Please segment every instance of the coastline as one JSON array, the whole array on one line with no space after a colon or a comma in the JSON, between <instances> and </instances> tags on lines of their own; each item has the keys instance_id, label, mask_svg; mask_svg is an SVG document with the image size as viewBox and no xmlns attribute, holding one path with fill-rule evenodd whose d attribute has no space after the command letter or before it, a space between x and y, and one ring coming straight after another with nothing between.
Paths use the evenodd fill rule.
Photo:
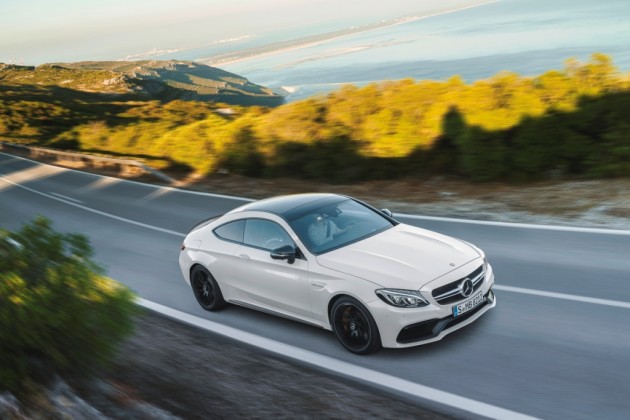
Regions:
<instances>
[{"instance_id":1,"label":"coastline","mask_svg":"<svg viewBox=\"0 0 630 420\"><path fill-rule=\"evenodd\" d=\"M249 60L302 49L319 45L346 37L368 32L397 26L433 17L457 12L491 4L501 1L502 0L487 0L481 2L458 7L430 12L427 14L413 15L384 20L377 23L351 27L318 35L305 37L287 42L292 45L276 48L272 48L274 44L262 46L220 55L217 57L208 57L196 59L195 61L208 65L221 68L221 66L239 63ZM312 38L320 38L322 39L310 40Z\"/></svg>"}]
</instances>

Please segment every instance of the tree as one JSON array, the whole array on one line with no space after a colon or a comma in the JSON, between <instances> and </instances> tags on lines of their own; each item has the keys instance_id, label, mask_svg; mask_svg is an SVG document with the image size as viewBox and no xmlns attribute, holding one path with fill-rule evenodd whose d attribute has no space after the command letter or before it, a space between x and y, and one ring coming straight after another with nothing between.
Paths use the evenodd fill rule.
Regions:
<instances>
[{"instance_id":1,"label":"tree","mask_svg":"<svg viewBox=\"0 0 630 420\"><path fill-rule=\"evenodd\" d=\"M595 53L591 55L591 61L587 63L581 63L575 59L568 59L565 64L567 74L574 80L577 90L580 94L593 95L611 91L615 83L618 72L610 56L600 53Z\"/></svg>"},{"instance_id":2,"label":"tree","mask_svg":"<svg viewBox=\"0 0 630 420\"><path fill-rule=\"evenodd\" d=\"M47 219L38 217L34 222L27 224L17 233L0 231L0 389L21 393L32 383L46 382L53 374L85 376L109 361L119 342L132 331L132 316L135 312L134 296L130 290L103 275L102 269L92 261L92 251L86 237L76 234L63 234L55 232Z\"/></svg>"}]
</instances>

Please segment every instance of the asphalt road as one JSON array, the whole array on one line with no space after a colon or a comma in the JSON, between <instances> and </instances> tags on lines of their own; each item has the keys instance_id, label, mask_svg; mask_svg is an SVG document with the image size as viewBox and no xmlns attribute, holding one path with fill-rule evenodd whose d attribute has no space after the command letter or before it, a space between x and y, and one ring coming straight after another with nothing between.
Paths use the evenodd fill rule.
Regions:
<instances>
[{"instance_id":1,"label":"asphalt road","mask_svg":"<svg viewBox=\"0 0 630 420\"><path fill-rule=\"evenodd\" d=\"M143 298L229 326L360 366L481 402L540 418L605 419L630 419L630 235L587 231L568 231L430 220L398 216L399 220L467 240L484 249L496 272L498 305L475 323L434 344L401 350L386 349L368 357L358 357L343 350L332 333L234 306L218 313L208 313L198 307L190 290L181 277L177 262L180 242L193 224L244 203L242 199L187 192L116 180L41 164L0 153L0 228L16 229L39 214L49 217L57 230L83 233L89 237L99 262L107 269L108 275L128 285Z\"/></svg>"}]
</instances>

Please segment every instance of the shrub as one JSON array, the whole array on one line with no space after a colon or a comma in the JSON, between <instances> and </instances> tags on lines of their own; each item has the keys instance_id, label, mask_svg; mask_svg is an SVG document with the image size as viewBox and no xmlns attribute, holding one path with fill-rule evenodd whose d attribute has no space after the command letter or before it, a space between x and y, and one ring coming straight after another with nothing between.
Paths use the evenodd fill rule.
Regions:
<instances>
[{"instance_id":1,"label":"shrub","mask_svg":"<svg viewBox=\"0 0 630 420\"><path fill-rule=\"evenodd\" d=\"M91 260L92 251L86 237L76 234L56 233L47 219L39 217L15 233L0 230L0 389L21 393L32 383L44 383L54 374L78 377L86 376L111 359L119 342L132 331L132 317L136 309L132 291L104 276L101 269Z\"/></svg>"}]
</instances>

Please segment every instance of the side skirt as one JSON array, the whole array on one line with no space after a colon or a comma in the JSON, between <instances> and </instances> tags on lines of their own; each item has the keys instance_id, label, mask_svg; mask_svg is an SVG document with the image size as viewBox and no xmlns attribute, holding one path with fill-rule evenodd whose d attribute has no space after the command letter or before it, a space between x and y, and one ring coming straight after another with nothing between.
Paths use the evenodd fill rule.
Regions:
<instances>
[{"instance_id":1,"label":"side skirt","mask_svg":"<svg viewBox=\"0 0 630 420\"><path fill-rule=\"evenodd\" d=\"M236 300L229 300L230 303L243 307L266 313L272 315L299 322L305 324L323 329L325 329L322 325L296 317L266 308L261 307L248 303Z\"/></svg>"}]
</instances>

